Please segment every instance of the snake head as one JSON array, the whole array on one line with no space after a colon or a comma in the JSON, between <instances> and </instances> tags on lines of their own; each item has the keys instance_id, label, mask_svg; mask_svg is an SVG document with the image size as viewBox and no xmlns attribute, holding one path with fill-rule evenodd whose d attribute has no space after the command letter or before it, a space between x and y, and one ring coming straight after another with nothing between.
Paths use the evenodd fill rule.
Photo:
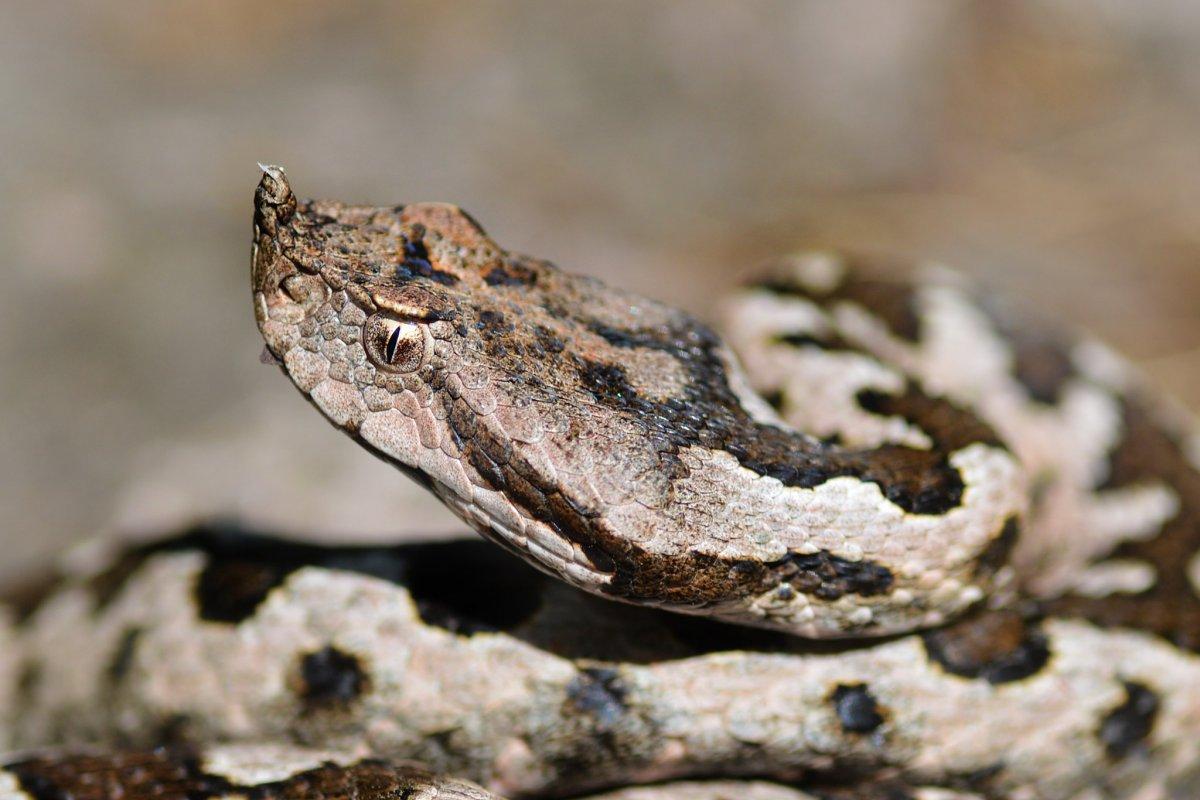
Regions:
<instances>
[{"instance_id":1,"label":"snake head","mask_svg":"<svg viewBox=\"0 0 1200 800\"><path fill-rule=\"evenodd\" d=\"M296 199L281 169L267 166L256 194L253 284L257 322L270 351L298 388L337 426L427 487L478 531L576 586L611 597L819 636L888 632L940 620L979 600L993 573L978 566L1024 503L1013 458L973 416L933 399L897 397L874 404L925 429L929 445L847 450L788 427L754 394L724 344L708 327L679 310L504 250L464 211L438 202L378 208Z\"/></svg>"}]
</instances>

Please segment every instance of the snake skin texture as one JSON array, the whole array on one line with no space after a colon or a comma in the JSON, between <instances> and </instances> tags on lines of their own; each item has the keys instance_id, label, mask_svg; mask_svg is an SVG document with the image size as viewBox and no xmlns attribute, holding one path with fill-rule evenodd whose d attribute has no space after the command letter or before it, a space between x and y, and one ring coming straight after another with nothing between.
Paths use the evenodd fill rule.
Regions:
<instances>
[{"instance_id":1,"label":"snake skin texture","mask_svg":"<svg viewBox=\"0 0 1200 800\"><path fill-rule=\"evenodd\" d=\"M272 358L330 422L435 494L485 538L432 544L318 546L216 522L137 546L95 545L0 600L0 753L0 798L137 797L581 797L639 800L1193 800L1200 795L1200 442L1189 419L1153 396L1123 361L1093 341L1061 335L940 268L919 268L902 280L863 259L815 252L783 260L725 300L720 314L725 339L682 312L500 249L464 211L441 203L378 208L297 199L280 169L267 166L256 195L252 282L256 317Z\"/></svg>"}]
</instances>

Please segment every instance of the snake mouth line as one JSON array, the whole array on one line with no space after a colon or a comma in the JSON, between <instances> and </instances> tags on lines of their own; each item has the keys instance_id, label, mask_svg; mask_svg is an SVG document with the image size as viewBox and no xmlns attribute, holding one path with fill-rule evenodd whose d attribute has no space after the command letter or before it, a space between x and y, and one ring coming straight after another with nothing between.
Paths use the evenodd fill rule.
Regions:
<instances>
[{"instance_id":1,"label":"snake mouth line","mask_svg":"<svg viewBox=\"0 0 1200 800\"><path fill-rule=\"evenodd\" d=\"M597 566L583 553L582 549L556 534L545 524L530 518L523 532L515 532L511 526L473 500L466 500L450 487L434 478L424 475L431 489L446 506L485 538L549 575L595 590L602 590L613 582L614 574ZM519 505L502 493L495 493L514 509L519 509ZM568 550L573 557L566 557Z\"/></svg>"}]
</instances>

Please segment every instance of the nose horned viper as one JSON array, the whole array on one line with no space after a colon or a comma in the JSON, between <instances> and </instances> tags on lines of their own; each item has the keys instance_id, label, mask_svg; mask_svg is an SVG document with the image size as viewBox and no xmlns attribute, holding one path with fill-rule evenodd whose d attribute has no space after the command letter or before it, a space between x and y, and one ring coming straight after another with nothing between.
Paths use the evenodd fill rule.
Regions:
<instances>
[{"instance_id":1,"label":"nose horned viper","mask_svg":"<svg viewBox=\"0 0 1200 800\"><path fill-rule=\"evenodd\" d=\"M904 279L855 256L813 252L784 259L724 299L720 335L683 311L500 248L465 211L442 203L373 207L297 199L281 169L266 166L255 196L252 283L255 316L271 358L329 422L435 495L482 537L434 544L314 545L225 522L67 562L55 577L6 594L0 606L0 752L0 800L199 798L602 798L609 800L1193 800L1200 795L1200 441L1187 416L1157 398L1119 357L1092 340L1062 335L940 267L912 268Z\"/></svg>"}]
</instances>

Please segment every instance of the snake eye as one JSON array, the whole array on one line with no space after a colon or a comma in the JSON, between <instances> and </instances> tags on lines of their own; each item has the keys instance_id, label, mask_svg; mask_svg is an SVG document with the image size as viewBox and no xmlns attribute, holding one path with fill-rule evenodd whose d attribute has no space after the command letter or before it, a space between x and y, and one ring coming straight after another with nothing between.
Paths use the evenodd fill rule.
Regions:
<instances>
[{"instance_id":1,"label":"snake eye","mask_svg":"<svg viewBox=\"0 0 1200 800\"><path fill-rule=\"evenodd\" d=\"M383 315L375 315L367 321L364 333L365 345L368 354L373 362L382 369L394 372L413 372L423 365L428 347L427 334L425 326L410 322L397 320Z\"/></svg>"}]
</instances>

